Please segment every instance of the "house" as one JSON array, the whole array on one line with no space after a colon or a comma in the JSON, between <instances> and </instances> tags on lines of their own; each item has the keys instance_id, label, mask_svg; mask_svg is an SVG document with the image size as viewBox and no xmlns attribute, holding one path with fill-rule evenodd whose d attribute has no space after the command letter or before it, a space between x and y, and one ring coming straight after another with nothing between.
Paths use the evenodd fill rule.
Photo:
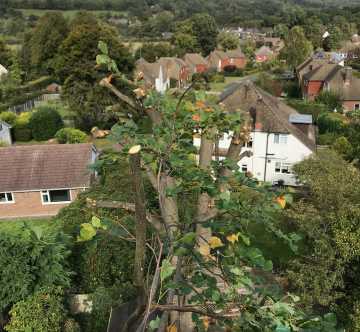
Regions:
<instances>
[{"instance_id":1,"label":"house","mask_svg":"<svg viewBox=\"0 0 360 332\"><path fill-rule=\"evenodd\" d=\"M236 49L227 51L226 54L228 56L230 64L230 66L234 66L239 69L241 69L245 68L247 61L246 57L240 48Z\"/></svg>"},{"instance_id":2,"label":"house","mask_svg":"<svg viewBox=\"0 0 360 332\"><path fill-rule=\"evenodd\" d=\"M157 62L164 70L167 74L170 79L170 86L176 85L177 88L182 88L186 86L190 80L190 72L189 68L186 63L182 59L174 57L160 57Z\"/></svg>"},{"instance_id":3,"label":"house","mask_svg":"<svg viewBox=\"0 0 360 332\"><path fill-rule=\"evenodd\" d=\"M12 143L11 129L11 125L10 125L5 122L0 120L0 143L4 143L8 145L11 145Z\"/></svg>"},{"instance_id":4,"label":"house","mask_svg":"<svg viewBox=\"0 0 360 332\"><path fill-rule=\"evenodd\" d=\"M274 57L274 53L269 47L264 45L265 46L260 47L256 52L255 50L255 60L257 63L261 63L266 62L270 60Z\"/></svg>"},{"instance_id":5,"label":"house","mask_svg":"<svg viewBox=\"0 0 360 332\"><path fill-rule=\"evenodd\" d=\"M207 58L208 63L210 68L217 70L219 72L223 71L225 67L230 65L230 60L229 56L224 52L219 50L215 50L209 54Z\"/></svg>"},{"instance_id":6,"label":"house","mask_svg":"<svg viewBox=\"0 0 360 332\"><path fill-rule=\"evenodd\" d=\"M224 104L226 108L229 112L238 112L240 116L249 119L251 127L250 139L244 144L241 153L245 151L250 151L253 155L243 158L239 163L239 167L242 172L251 173L257 180L277 184L282 184L294 186L298 184L295 175L293 174L292 167L309 156L316 150L315 135L315 127L313 123L311 115L303 115L268 93L257 87L250 81L243 81L245 82L234 83L225 90L220 97L220 102ZM226 135L219 141L219 148L226 151L230 145L231 135ZM195 141L195 146L200 144Z\"/></svg>"},{"instance_id":7,"label":"house","mask_svg":"<svg viewBox=\"0 0 360 332\"><path fill-rule=\"evenodd\" d=\"M184 60L187 65L189 69L191 74L200 73L206 72L209 69L207 61L203 58L201 54L195 53L188 53L184 55Z\"/></svg>"},{"instance_id":8,"label":"house","mask_svg":"<svg viewBox=\"0 0 360 332\"><path fill-rule=\"evenodd\" d=\"M303 97L309 100L314 100L322 91L331 91L339 96L343 103L343 107L345 111L360 110L360 79L355 76L351 67L344 67L337 64L325 64L307 73L303 76L303 81L301 86L303 94Z\"/></svg>"},{"instance_id":9,"label":"house","mask_svg":"<svg viewBox=\"0 0 360 332\"><path fill-rule=\"evenodd\" d=\"M2 65L0 63L0 80L1 80L8 74L8 70Z\"/></svg>"},{"instance_id":10,"label":"house","mask_svg":"<svg viewBox=\"0 0 360 332\"><path fill-rule=\"evenodd\" d=\"M170 88L170 78L167 71L165 70L164 66L162 66L158 63L149 63L143 59L139 59L136 63L135 74L137 81L143 81L146 89L154 89L159 92L163 93Z\"/></svg>"},{"instance_id":11,"label":"house","mask_svg":"<svg viewBox=\"0 0 360 332\"><path fill-rule=\"evenodd\" d=\"M15 146L0 148L0 219L36 217L47 217L56 215L59 210L75 200L78 194L90 187L95 174L87 167L95 161L97 154L95 147L91 144L46 144L38 145Z\"/></svg>"},{"instance_id":12,"label":"house","mask_svg":"<svg viewBox=\"0 0 360 332\"><path fill-rule=\"evenodd\" d=\"M46 90L45 88L46 93L57 94L61 92L61 85L58 84L54 82L54 83L49 84L46 88Z\"/></svg>"}]
</instances>

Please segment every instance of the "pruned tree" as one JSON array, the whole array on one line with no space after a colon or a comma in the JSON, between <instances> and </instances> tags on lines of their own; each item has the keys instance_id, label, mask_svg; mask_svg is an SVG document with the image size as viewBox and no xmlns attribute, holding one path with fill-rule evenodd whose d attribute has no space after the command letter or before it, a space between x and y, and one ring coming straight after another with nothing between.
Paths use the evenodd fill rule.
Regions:
<instances>
[{"instance_id":1,"label":"pruned tree","mask_svg":"<svg viewBox=\"0 0 360 332\"><path fill-rule=\"evenodd\" d=\"M270 331L283 328L290 331L306 319L304 314L294 308L297 297L280 295L267 289L276 281L271 273L272 265L252 243L252 238L247 233L247 225L251 222L260 226L263 230L274 233L294 247L293 238L282 233L271 216L285 204L285 199L281 198L280 204L273 200L275 196L239 171L237 164L247 153L241 153L242 144L249 139L250 126L246 117L239 112L229 113L225 107L202 92L194 92L190 86L187 90L162 95L139 86L129 96L118 89L115 83L118 79L127 80L117 70L116 63L109 57L105 44L98 47L104 51L97 59L99 65L106 66L115 73L103 78L100 84L109 90L128 106L127 111L121 114L119 124L112 129L112 136L121 147L123 155L128 156L133 176L135 202L89 201L89 206L96 212L96 208L119 208L135 213L135 235L131 235L136 244L134 280L138 290L136 308L121 327L120 331L191 331L208 327L209 323L247 330ZM100 220L95 216L91 222L82 226L79 240L89 240L101 231L112 232L115 226L111 222ZM149 200L142 188L142 176L147 177L152 185L158 206L149 206ZM144 274L144 256L153 256L152 273ZM230 146L222 152L218 143L224 135L230 137ZM150 129L146 130L141 125L145 120L151 123ZM247 191L252 198L244 198Z\"/></svg>"}]
</instances>

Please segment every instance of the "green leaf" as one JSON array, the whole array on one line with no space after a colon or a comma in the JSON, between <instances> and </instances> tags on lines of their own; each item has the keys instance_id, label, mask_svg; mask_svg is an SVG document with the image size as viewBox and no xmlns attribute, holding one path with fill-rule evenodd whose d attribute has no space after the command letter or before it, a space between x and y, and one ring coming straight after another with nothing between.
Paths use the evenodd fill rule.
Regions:
<instances>
[{"instance_id":1,"label":"green leaf","mask_svg":"<svg viewBox=\"0 0 360 332\"><path fill-rule=\"evenodd\" d=\"M31 229L31 230L38 240L40 240L42 237L43 233L43 229L41 227L33 226L29 228Z\"/></svg>"},{"instance_id":2,"label":"green leaf","mask_svg":"<svg viewBox=\"0 0 360 332\"><path fill-rule=\"evenodd\" d=\"M93 225L95 228L99 228L102 227L101 221L98 217L94 216L93 216L91 220L92 227Z\"/></svg>"},{"instance_id":3,"label":"green leaf","mask_svg":"<svg viewBox=\"0 0 360 332\"><path fill-rule=\"evenodd\" d=\"M179 243L180 243L191 246L192 245L195 243L196 237L196 233L192 232L188 232L190 233L186 233L179 241Z\"/></svg>"},{"instance_id":4,"label":"green leaf","mask_svg":"<svg viewBox=\"0 0 360 332\"><path fill-rule=\"evenodd\" d=\"M107 55L103 55L104 54L100 55L97 55L96 58L96 63L99 65L109 65L111 61L111 60Z\"/></svg>"},{"instance_id":5,"label":"green leaf","mask_svg":"<svg viewBox=\"0 0 360 332\"><path fill-rule=\"evenodd\" d=\"M328 313L324 315L324 321L325 321L330 324L332 325L330 326L336 327L337 323L337 319L335 314L333 313Z\"/></svg>"},{"instance_id":6,"label":"green leaf","mask_svg":"<svg viewBox=\"0 0 360 332\"><path fill-rule=\"evenodd\" d=\"M275 331L278 332L291 332L290 328L283 325L279 325L277 326Z\"/></svg>"},{"instance_id":7,"label":"green leaf","mask_svg":"<svg viewBox=\"0 0 360 332\"><path fill-rule=\"evenodd\" d=\"M248 246L250 245L250 238L246 236L240 232L238 233L243 242Z\"/></svg>"},{"instance_id":8,"label":"green leaf","mask_svg":"<svg viewBox=\"0 0 360 332\"><path fill-rule=\"evenodd\" d=\"M97 233L93 226L89 223L83 223L82 225L81 223L80 236L79 235L77 239L79 241L88 241L92 239L96 234Z\"/></svg>"},{"instance_id":9,"label":"green leaf","mask_svg":"<svg viewBox=\"0 0 360 332\"><path fill-rule=\"evenodd\" d=\"M161 321L160 317L158 315L157 318L154 320L150 321L149 325L149 329L152 331L153 331L159 328Z\"/></svg>"},{"instance_id":10,"label":"green leaf","mask_svg":"<svg viewBox=\"0 0 360 332\"><path fill-rule=\"evenodd\" d=\"M99 41L98 46L99 49L103 54L108 55L108 48L106 43L102 41Z\"/></svg>"},{"instance_id":11,"label":"green leaf","mask_svg":"<svg viewBox=\"0 0 360 332\"><path fill-rule=\"evenodd\" d=\"M271 260L267 260L264 264L263 268L264 268L265 271L272 271L273 268L273 264Z\"/></svg>"},{"instance_id":12,"label":"green leaf","mask_svg":"<svg viewBox=\"0 0 360 332\"><path fill-rule=\"evenodd\" d=\"M161 281L163 281L172 275L175 270L175 268L171 263L169 260L165 259L162 263L160 274Z\"/></svg>"}]
</instances>

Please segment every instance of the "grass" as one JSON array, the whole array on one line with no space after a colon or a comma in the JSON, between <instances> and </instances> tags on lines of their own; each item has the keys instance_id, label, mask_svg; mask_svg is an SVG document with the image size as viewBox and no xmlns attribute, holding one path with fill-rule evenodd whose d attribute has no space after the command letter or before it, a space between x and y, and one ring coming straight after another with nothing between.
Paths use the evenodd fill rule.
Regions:
<instances>
[{"instance_id":1,"label":"grass","mask_svg":"<svg viewBox=\"0 0 360 332\"><path fill-rule=\"evenodd\" d=\"M39 219L20 219L4 220L0 220L0 233L18 233L23 231L22 229L24 225L28 226L32 228L33 227L39 228L45 231L48 231L53 232L57 231L60 226L60 225L56 223L50 218L41 218Z\"/></svg>"},{"instance_id":2,"label":"grass","mask_svg":"<svg viewBox=\"0 0 360 332\"><path fill-rule=\"evenodd\" d=\"M211 83L211 91L218 92L222 92L225 88L228 85L234 82L241 80L241 77L225 77L225 81L223 82L215 83Z\"/></svg>"}]
</instances>

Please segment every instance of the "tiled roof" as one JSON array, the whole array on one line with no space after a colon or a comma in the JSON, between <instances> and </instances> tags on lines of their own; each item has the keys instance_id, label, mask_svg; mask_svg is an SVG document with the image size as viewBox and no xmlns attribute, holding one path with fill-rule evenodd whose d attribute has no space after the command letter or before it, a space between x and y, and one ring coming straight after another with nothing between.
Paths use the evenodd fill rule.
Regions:
<instances>
[{"instance_id":1,"label":"tiled roof","mask_svg":"<svg viewBox=\"0 0 360 332\"><path fill-rule=\"evenodd\" d=\"M0 148L0 192L15 191L23 191L47 189L75 188L86 187L90 187L91 173L88 167L92 161L92 155L95 149L92 144L45 144L43 145L37 145L15 146Z\"/></svg>"},{"instance_id":2,"label":"tiled roof","mask_svg":"<svg viewBox=\"0 0 360 332\"><path fill-rule=\"evenodd\" d=\"M207 65L207 63L206 61L200 54L196 53L186 53L184 57L185 62L190 65Z\"/></svg>"},{"instance_id":3,"label":"tiled roof","mask_svg":"<svg viewBox=\"0 0 360 332\"><path fill-rule=\"evenodd\" d=\"M263 46L255 52L255 55L260 56L269 56L273 55L273 51L268 47L267 46Z\"/></svg>"},{"instance_id":4,"label":"tiled roof","mask_svg":"<svg viewBox=\"0 0 360 332\"><path fill-rule=\"evenodd\" d=\"M244 58L245 56L241 49L239 47L238 49L232 50L227 51L226 54L229 58Z\"/></svg>"},{"instance_id":5,"label":"tiled roof","mask_svg":"<svg viewBox=\"0 0 360 332\"><path fill-rule=\"evenodd\" d=\"M314 151L316 147L315 140L315 128L311 124L307 134L296 125L290 122L290 116L299 114L298 112L275 97L256 86L250 81L244 81L246 82L234 83L220 95L220 101L226 106L228 110L233 112L238 111L246 116L251 115L255 123L260 123L262 127L261 130L265 132L278 133L290 133L300 140L301 142L311 150Z\"/></svg>"}]
</instances>

